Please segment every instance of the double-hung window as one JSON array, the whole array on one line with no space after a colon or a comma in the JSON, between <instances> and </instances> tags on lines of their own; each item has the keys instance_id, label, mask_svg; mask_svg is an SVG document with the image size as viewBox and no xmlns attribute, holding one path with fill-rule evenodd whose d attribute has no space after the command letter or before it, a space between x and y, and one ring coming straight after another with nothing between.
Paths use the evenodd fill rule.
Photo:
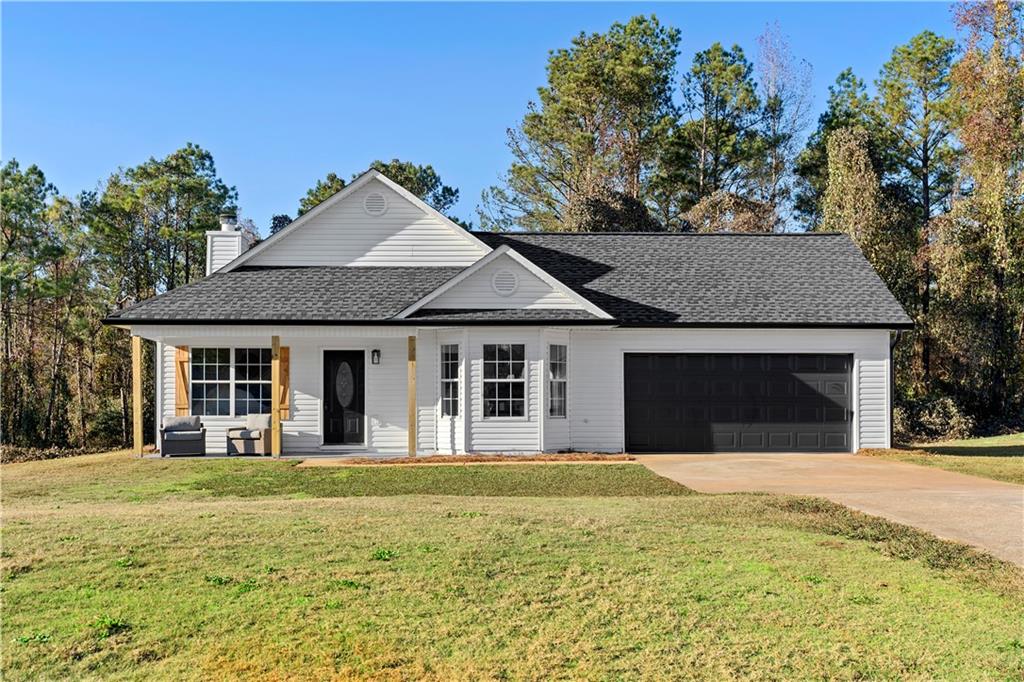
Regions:
<instances>
[{"instance_id":1,"label":"double-hung window","mask_svg":"<svg viewBox=\"0 0 1024 682\"><path fill-rule=\"evenodd\" d=\"M441 415L453 417L459 415L459 346L455 344L443 344L441 348Z\"/></svg>"},{"instance_id":2,"label":"double-hung window","mask_svg":"<svg viewBox=\"0 0 1024 682\"><path fill-rule=\"evenodd\" d=\"M271 349L265 348L192 348L191 353L191 414L201 416L243 416L249 414L268 414L271 410Z\"/></svg>"},{"instance_id":3,"label":"double-hung window","mask_svg":"<svg viewBox=\"0 0 1024 682\"><path fill-rule=\"evenodd\" d=\"M271 410L271 348L235 348L235 416L243 416L249 414L269 414Z\"/></svg>"},{"instance_id":4,"label":"double-hung window","mask_svg":"<svg viewBox=\"0 0 1024 682\"><path fill-rule=\"evenodd\" d=\"M566 417L567 409L567 346L554 344L549 346L548 368L549 368L548 402L549 416L562 418Z\"/></svg>"},{"instance_id":5,"label":"double-hung window","mask_svg":"<svg viewBox=\"0 0 1024 682\"><path fill-rule=\"evenodd\" d=\"M191 356L191 411L193 415L230 416L231 412L230 401L231 387L230 364L231 351L227 348L193 348Z\"/></svg>"},{"instance_id":6,"label":"double-hung window","mask_svg":"<svg viewBox=\"0 0 1024 682\"><path fill-rule=\"evenodd\" d=\"M484 417L525 417L525 344L484 344L483 349L483 397Z\"/></svg>"}]
</instances>

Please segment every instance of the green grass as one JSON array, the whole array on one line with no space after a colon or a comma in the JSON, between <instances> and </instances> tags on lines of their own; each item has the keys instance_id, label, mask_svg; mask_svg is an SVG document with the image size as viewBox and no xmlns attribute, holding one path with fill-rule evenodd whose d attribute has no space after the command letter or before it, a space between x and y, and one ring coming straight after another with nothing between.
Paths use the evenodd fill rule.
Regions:
<instances>
[{"instance_id":1,"label":"green grass","mask_svg":"<svg viewBox=\"0 0 1024 682\"><path fill-rule=\"evenodd\" d=\"M913 445L910 449L873 450L866 453L892 460L937 467L965 474L1020 484L1024 484L1024 433L992 437Z\"/></svg>"},{"instance_id":2,"label":"green grass","mask_svg":"<svg viewBox=\"0 0 1024 682\"><path fill-rule=\"evenodd\" d=\"M644 467L633 463L590 465L576 464L469 465L463 466L385 466L298 468L295 461L281 461L219 458L202 461L187 459L135 459L122 452L32 463L36 476L7 477L3 493L9 498L42 497L56 500L149 502L166 496L205 497L333 497L419 495L583 497L681 495L691 491L670 481L650 474Z\"/></svg>"},{"instance_id":3,"label":"green grass","mask_svg":"<svg viewBox=\"0 0 1024 682\"><path fill-rule=\"evenodd\" d=\"M694 677L953 679L1010 679L1024 675L1024 576L1021 571L972 550L820 500L764 495L698 496L635 465L538 465L345 469L300 469L278 462L133 460L120 454L3 466L3 679L115 678L119 679L310 678L437 679L662 678L672 670Z\"/></svg>"}]
</instances>

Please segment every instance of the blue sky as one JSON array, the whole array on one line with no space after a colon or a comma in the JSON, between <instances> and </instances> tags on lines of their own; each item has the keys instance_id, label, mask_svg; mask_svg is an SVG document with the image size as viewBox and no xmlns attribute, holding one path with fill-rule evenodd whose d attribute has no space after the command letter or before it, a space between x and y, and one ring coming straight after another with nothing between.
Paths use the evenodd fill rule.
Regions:
<instances>
[{"instance_id":1,"label":"blue sky","mask_svg":"<svg viewBox=\"0 0 1024 682\"><path fill-rule=\"evenodd\" d=\"M650 11L682 32L680 68L714 41L740 44L752 57L757 36L768 23L777 23L796 53L814 66L815 117L824 103L828 86L847 65L870 82L895 45L926 29L953 36L948 3L506 4L3 4L2 10L2 158L38 164L64 194L93 188L114 170L167 154L190 140L212 151L221 177L238 188L241 211L266 233L271 214L295 212L299 199L316 180L332 171L348 177L376 158L400 158L430 164L463 194L453 213L474 220L481 190L496 182L509 163L504 131L515 124L543 80L547 50L567 45L575 33L605 30L612 22Z\"/></svg>"}]
</instances>

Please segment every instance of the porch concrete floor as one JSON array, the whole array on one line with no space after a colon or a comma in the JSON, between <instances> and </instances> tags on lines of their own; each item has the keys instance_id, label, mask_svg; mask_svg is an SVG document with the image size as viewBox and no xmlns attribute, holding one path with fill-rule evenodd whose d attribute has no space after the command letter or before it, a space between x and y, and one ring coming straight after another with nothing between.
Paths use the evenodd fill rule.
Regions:
<instances>
[{"instance_id":1,"label":"porch concrete floor","mask_svg":"<svg viewBox=\"0 0 1024 682\"><path fill-rule=\"evenodd\" d=\"M637 460L656 473L701 492L712 493L747 492L767 492L819 496L864 512L931 532L939 537L972 545L1003 559L1024 566L1024 486L964 475L940 469L847 454L793 454L638 455Z\"/></svg>"}]
</instances>

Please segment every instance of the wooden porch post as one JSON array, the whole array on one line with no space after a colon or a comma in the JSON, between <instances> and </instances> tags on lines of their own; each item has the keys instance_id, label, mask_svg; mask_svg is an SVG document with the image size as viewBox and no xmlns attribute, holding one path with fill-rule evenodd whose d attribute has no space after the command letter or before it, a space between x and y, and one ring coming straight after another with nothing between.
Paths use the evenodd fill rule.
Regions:
<instances>
[{"instance_id":1,"label":"wooden porch post","mask_svg":"<svg viewBox=\"0 0 1024 682\"><path fill-rule=\"evenodd\" d=\"M417 454L416 395L416 336L408 336L408 367L407 390L408 424L408 455L414 458Z\"/></svg>"},{"instance_id":2,"label":"wooden porch post","mask_svg":"<svg viewBox=\"0 0 1024 682\"><path fill-rule=\"evenodd\" d=\"M141 457L143 453L143 431L142 368L142 338L134 335L131 338L132 360L132 391L133 435L133 454Z\"/></svg>"},{"instance_id":3,"label":"wooden porch post","mask_svg":"<svg viewBox=\"0 0 1024 682\"><path fill-rule=\"evenodd\" d=\"M281 349L279 336L273 334L272 339L271 378L271 394L272 398L271 407L271 453L273 457L280 457L281 453L281 362Z\"/></svg>"}]
</instances>

